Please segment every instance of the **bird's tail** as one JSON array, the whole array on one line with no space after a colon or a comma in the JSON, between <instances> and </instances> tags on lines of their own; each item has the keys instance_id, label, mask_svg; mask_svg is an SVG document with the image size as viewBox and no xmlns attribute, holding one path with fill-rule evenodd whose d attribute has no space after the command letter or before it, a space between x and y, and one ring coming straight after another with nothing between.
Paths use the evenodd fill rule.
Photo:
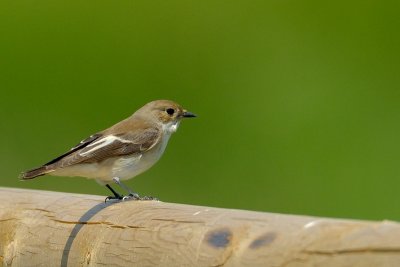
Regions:
<instances>
[{"instance_id":1,"label":"bird's tail","mask_svg":"<svg viewBox=\"0 0 400 267\"><path fill-rule=\"evenodd\" d=\"M36 177L44 175L52 171L52 170L47 167L49 166L42 166L37 168L29 170L20 174L19 178L22 180L27 180L36 178Z\"/></svg>"}]
</instances>

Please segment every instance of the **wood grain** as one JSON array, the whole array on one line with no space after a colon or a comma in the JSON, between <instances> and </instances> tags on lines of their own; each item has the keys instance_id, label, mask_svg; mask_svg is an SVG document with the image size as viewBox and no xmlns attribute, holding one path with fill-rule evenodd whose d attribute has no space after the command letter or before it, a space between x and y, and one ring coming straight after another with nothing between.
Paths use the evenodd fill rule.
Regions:
<instances>
[{"instance_id":1,"label":"wood grain","mask_svg":"<svg viewBox=\"0 0 400 267\"><path fill-rule=\"evenodd\" d=\"M303 266L374 266L400 266L400 224L388 221L377 222L333 219L288 215L177 204L154 201L133 201L104 203L104 197L98 196L5 188L0 188L0 265L5 266L280 266L284 267Z\"/></svg>"}]
</instances>

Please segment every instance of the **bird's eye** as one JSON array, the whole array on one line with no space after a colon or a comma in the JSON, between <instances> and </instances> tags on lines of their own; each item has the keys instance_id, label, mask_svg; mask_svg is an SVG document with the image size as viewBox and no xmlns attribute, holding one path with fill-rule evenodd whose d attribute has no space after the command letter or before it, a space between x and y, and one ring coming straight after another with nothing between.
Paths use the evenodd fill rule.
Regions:
<instances>
[{"instance_id":1,"label":"bird's eye","mask_svg":"<svg viewBox=\"0 0 400 267\"><path fill-rule=\"evenodd\" d=\"M166 112L170 115L173 115L175 112L176 111L172 108L168 108L167 110L166 108Z\"/></svg>"}]
</instances>

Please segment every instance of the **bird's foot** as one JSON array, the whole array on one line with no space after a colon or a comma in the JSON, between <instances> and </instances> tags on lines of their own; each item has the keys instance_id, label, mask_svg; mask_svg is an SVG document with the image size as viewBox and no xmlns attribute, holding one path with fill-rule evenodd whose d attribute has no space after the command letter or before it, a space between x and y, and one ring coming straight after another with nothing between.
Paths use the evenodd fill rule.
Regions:
<instances>
[{"instance_id":1,"label":"bird's foot","mask_svg":"<svg viewBox=\"0 0 400 267\"><path fill-rule=\"evenodd\" d=\"M148 200L159 201L159 199L155 197L151 196L145 196L141 197L141 200L146 200L144 201Z\"/></svg>"},{"instance_id":2,"label":"bird's foot","mask_svg":"<svg viewBox=\"0 0 400 267\"><path fill-rule=\"evenodd\" d=\"M123 197L122 201L129 200L145 200L143 201L150 200L154 200L158 201L158 199L154 197L150 196L145 196L141 197L136 193L131 193L128 195Z\"/></svg>"},{"instance_id":3,"label":"bird's foot","mask_svg":"<svg viewBox=\"0 0 400 267\"><path fill-rule=\"evenodd\" d=\"M105 199L105 203L110 200L122 200L124 196L119 194L119 193L114 190L109 184L106 184L106 187L115 195L113 196L109 196Z\"/></svg>"},{"instance_id":4,"label":"bird's foot","mask_svg":"<svg viewBox=\"0 0 400 267\"><path fill-rule=\"evenodd\" d=\"M119 195L117 196L110 196L106 197L105 202L106 203L108 202L106 201L115 200L123 200L124 196Z\"/></svg>"},{"instance_id":5,"label":"bird's foot","mask_svg":"<svg viewBox=\"0 0 400 267\"><path fill-rule=\"evenodd\" d=\"M122 200L122 201L131 200L139 200L141 199L139 195L136 193L131 193L128 195L123 197Z\"/></svg>"}]
</instances>

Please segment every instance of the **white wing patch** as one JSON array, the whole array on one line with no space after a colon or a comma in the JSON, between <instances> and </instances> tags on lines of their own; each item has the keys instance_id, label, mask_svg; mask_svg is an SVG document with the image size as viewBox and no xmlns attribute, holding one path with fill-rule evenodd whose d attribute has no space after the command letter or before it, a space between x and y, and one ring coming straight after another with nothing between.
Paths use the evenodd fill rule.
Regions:
<instances>
[{"instance_id":1,"label":"white wing patch","mask_svg":"<svg viewBox=\"0 0 400 267\"><path fill-rule=\"evenodd\" d=\"M101 149L106 146L112 143L117 140L118 141L124 143L132 143L132 141L127 140L111 135L104 138L102 138L88 145L87 148L92 147L94 148L87 150L89 151L81 152L78 154L83 157L88 154L92 153L97 150Z\"/></svg>"}]
</instances>

